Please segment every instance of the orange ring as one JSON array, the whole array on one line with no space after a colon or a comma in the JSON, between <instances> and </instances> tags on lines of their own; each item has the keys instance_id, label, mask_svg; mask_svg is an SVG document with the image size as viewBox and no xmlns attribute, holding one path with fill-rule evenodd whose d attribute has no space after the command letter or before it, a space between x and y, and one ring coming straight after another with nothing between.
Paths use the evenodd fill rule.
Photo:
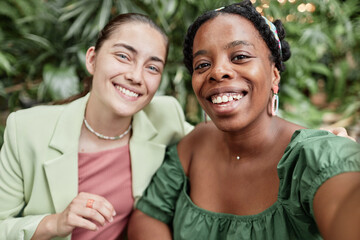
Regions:
<instances>
[{"instance_id":1,"label":"orange ring","mask_svg":"<svg viewBox=\"0 0 360 240\"><path fill-rule=\"evenodd\" d=\"M93 199L88 199L86 205L87 208L93 208L93 204L95 200Z\"/></svg>"}]
</instances>

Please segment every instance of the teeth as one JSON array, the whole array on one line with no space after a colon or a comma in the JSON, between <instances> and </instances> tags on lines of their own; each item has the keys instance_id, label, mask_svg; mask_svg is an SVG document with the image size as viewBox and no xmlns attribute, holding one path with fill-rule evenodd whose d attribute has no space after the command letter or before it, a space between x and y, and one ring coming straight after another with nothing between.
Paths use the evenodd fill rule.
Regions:
<instances>
[{"instance_id":1,"label":"teeth","mask_svg":"<svg viewBox=\"0 0 360 240\"><path fill-rule=\"evenodd\" d=\"M119 86L116 86L117 89L124 94L131 97L137 97L140 95L127 89L123 88Z\"/></svg>"},{"instance_id":2,"label":"teeth","mask_svg":"<svg viewBox=\"0 0 360 240\"><path fill-rule=\"evenodd\" d=\"M211 99L212 103L216 104L225 103L232 101L235 101L240 99L244 96L242 94L236 93L227 93L225 94L221 94L212 96Z\"/></svg>"}]
</instances>

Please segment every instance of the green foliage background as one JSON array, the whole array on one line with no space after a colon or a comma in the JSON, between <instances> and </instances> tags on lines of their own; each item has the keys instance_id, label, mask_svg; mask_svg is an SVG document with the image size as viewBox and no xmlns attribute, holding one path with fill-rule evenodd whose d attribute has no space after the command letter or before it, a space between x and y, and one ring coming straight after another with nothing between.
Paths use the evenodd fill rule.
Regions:
<instances>
[{"instance_id":1,"label":"green foliage background","mask_svg":"<svg viewBox=\"0 0 360 240\"><path fill-rule=\"evenodd\" d=\"M194 19L205 10L214 9L233 2L213 0L201 1L193 0L21 0L1 0L0 5L0 143L1 146L6 117L12 111L65 98L81 91L84 77L88 76L84 64L86 49L93 44L100 29L107 23L110 18L120 13L131 12L140 12L148 15L165 30L169 37L171 44L168 61L158 94L166 94L175 96L183 106L187 119L194 124L202 121L202 114L191 89L191 78L182 64L182 43L187 28ZM280 93L281 115L287 119L308 127L316 127L329 125L346 127L350 134L359 140L360 129L360 3L356 0L319 0L313 1L291 0L258 0L252 2L269 18L282 19L287 31L287 38L292 48L292 57L287 63L287 70L283 73ZM315 11L298 11L308 3L315 5Z\"/></svg>"}]
</instances>

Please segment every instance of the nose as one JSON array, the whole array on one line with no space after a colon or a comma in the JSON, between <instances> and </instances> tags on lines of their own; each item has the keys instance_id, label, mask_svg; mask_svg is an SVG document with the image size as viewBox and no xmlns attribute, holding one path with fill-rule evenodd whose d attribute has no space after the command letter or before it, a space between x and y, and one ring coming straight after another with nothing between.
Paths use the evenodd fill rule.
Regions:
<instances>
[{"instance_id":1,"label":"nose","mask_svg":"<svg viewBox=\"0 0 360 240\"><path fill-rule=\"evenodd\" d=\"M234 76L233 70L231 68L229 64L231 64L224 61L220 61L222 62L214 63L214 66L210 74L210 80L215 81L222 81L226 79L232 79Z\"/></svg>"},{"instance_id":2,"label":"nose","mask_svg":"<svg viewBox=\"0 0 360 240\"><path fill-rule=\"evenodd\" d=\"M141 84L143 80L143 75L142 68L139 64L135 64L132 68L129 68L125 75L125 79L134 83L135 84Z\"/></svg>"}]
</instances>

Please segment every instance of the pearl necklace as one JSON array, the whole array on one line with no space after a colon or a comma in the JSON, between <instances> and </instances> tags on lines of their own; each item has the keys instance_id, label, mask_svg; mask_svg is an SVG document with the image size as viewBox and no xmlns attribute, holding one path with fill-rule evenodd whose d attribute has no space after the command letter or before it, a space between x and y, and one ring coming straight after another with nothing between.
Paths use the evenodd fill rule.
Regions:
<instances>
[{"instance_id":1,"label":"pearl necklace","mask_svg":"<svg viewBox=\"0 0 360 240\"><path fill-rule=\"evenodd\" d=\"M90 125L88 123L84 117L84 123L86 127L91 133L95 134L98 138L106 140L117 140L122 138L127 134L128 134L132 127L132 124L130 124L128 128L125 132L118 136L113 137L107 136L104 135L99 133L92 129Z\"/></svg>"}]
</instances>

